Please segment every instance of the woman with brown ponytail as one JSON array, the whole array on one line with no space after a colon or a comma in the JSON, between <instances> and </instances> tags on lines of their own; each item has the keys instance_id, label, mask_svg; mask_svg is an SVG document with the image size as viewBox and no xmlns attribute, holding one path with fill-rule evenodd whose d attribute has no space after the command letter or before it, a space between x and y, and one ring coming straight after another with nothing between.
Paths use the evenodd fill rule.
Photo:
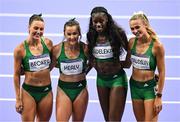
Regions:
<instances>
[{"instance_id":1,"label":"woman with brown ponytail","mask_svg":"<svg viewBox=\"0 0 180 122\"><path fill-rule=\"evenodd\" d=\"M165 75L165 59L164 57L165 53L164 48L162 44L157 37L156 33L153 30L150 26L147 16L142 12L137 12L131 17L129 23L131 31L135 36L135 37L129 39L129 46L131 50L131 61L133 66L133 70L132 75L130 79L130 83L131 95L133 106L134 113L137 121L157 121L159 112L162 110L162 93L164 85ZM157 82L155 78L155 74L156 66L158 71L159 77L158 81Z\"/></svg>"},{"instance_id":2,"label":"woman with brown ponytail","mask_svg":"<svg viewBox=\"0 0 180 122\"><path fill-rule=\"evenodd\" d=\"M79 22L75 20L75 18L68 20L64 25L64 37L63 41L53 47L52 56L53 67L56 66L59 68L59 73L60 71L58 82L56 101L56 120L61 122L62 121L69 121L72 116L72 121L84 121L85 115L87 109L89 94L88 96L87 83L85 70L87 66L88 56L88 48L86 44L81 41L81 30Z\"/></svg>"},{"instance_id":3,"label":"woman with brown ponytail","mask_svg":"<svg viewBox=\"0 0 180 122\"><path fill-rule=\"evenodd\" d=\"M50 66L51 60L50 56L53 45L52 41L50 39L46 38L43 36L44 32L45 24L41 14L34 14L30 17L29 21L29 25L28 28L29 34L27 38L20 44L15 48L14 53L14 84L16 96L16 111L21 114L22 120L23 121L49 121L52 113L53 99L50 74ZM21 74L25 74L25 78L21 89L20 76ZM23 69L23 73L22 73L22 69Z\"/></svg>"}]
</instances>

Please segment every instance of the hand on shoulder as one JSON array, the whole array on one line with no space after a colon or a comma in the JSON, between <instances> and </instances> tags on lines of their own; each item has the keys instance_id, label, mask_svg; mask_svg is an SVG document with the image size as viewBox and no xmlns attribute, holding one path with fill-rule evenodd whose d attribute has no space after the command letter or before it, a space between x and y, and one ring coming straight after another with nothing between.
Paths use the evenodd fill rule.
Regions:
<instances>
[{"instance_id":1,"label":"hand on shoulder","mask_svg":"<svg viewBox=\"0 0 180 122\"><path fill-rule=\"evenodd\" d=\"M81 42L85 55L88 56L88 45L85 43L81 41L80 41L79 45Z\"/></svg>"},{"instance_id":2,"label":"hand on shoulder","mask_svg":"<svg viewBox=\"0 0 180 122\"><path fill-rule=\"evenodd\" d=\"M59 43L53 46L52 52L53 54L56 58L60 55L62 44L62 42Z\"/></svg>"}]
</instances>

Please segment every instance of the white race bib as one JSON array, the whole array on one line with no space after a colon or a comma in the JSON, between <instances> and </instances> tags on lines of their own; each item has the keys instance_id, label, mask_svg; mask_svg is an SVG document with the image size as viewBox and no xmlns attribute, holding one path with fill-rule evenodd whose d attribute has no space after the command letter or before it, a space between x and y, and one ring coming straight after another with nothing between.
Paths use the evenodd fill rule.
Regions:
<instances>
[{"instance_id":1,"label":"white race bib","mask_svg":"<svg viewBox=\"0 0 180 122\"><path fill-rule=\"evenodd\" d=\"M37 56L33 56L29 58L29 63L30 71L38 71L43 70L49 68L49 66L51 62L51 60L49 54L42 54L44 55Z\"/></svg>"},{"instance_id":2,"label":"white race bib","mask_svg":"<svg viewBox=\"0 0 180 122\"><path fill-rule=\"evenodd\" d=\"M150 62L150 57L144 56L131 55L131 60L133 67L137 68L138 69L150 69L149 60Z\"/></svg>"},{"instance_id":3,"label":"white race bib","mask_svg":"<svg viewBox=\"0 0 180 122\"><path fill-rule=\"evenodd\" d=\"M111 46L96 46L95 48L94 46L93 53L94 57L98 59L106 59L114 57L113 56L113 54Z\"/></svg>"},{"instance_id":4,"label":"white race bib","mask_svg":"<svg viewBox=\"0 0 180 122\"><path fill-rule=\"evenodd\" d=\"M61 70L63 74L68 75L74 75L82 73L83 67L83 60L79 59L81 60L70 60L61 62Z\"/></svg>"}]
</instances>

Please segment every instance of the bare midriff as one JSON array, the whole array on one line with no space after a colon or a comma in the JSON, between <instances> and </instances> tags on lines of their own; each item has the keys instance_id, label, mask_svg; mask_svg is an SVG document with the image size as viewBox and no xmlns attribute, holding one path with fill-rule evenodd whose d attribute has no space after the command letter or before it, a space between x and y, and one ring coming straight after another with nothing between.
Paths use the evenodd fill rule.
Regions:
<instances>
[{"instance_id":1,"label":"bare midriff","mask_svg":"<svg viewBox=\"0 0 180 122\"><path fill-rule=\"evenodd\" d=\"M96 64L95 68L98 74L103 75L112 75L116 74L121 70L121 66L119 62L96 62Z\"/></svg>"},{"instance_id":2,"label":"bare midriff","mask_svg":"<svg viewBox=\"0 0 180 122\"><path fill-rule=\"evenodd\" d=\"M59 79L65 82L77 82L87 79L85 77L85 73L78 74L74 75L66 75L61 73Z\"/></svg>"},{"instance_id":3,"label":"bare midriff","mask_svg":"<svg viewBox=\"0 0 180 122\"><path fill-rule=\"evenodd\" d=\"M142 82L143 82L153 79L155 74L154 75L154 71L149 70L145 70L133 68L132 78L137 81Z\"/></svg>"},{"instance_id":4,"label":"bare midriff","mask_svg":"<svg viewBox=\"0 0 180 122\"><path fill-rule=\"evenodd\" d=\"M50 70L48 69L44 69L46 70L43 70L35 72L25 72L25 78L24 82L29 85L36 86L45 86L50 84L51 82L50 74Z\"/></svg>"}]
</instances>

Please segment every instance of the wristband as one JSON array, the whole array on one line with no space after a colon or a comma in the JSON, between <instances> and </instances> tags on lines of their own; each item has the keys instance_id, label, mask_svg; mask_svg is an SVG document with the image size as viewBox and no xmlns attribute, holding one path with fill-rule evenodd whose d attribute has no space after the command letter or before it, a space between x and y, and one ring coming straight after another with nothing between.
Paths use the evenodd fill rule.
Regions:
<instances>
[{"instance_id":1,"label":"wristband","mask_svg":"<svg viewBox=\"0 0 180 122\"><path fill-rule=\"evenodd\" d=\"M162 93L158 93L155 95L159 98L163 97L162 96Z\"/></svg>"}]
</instances>

